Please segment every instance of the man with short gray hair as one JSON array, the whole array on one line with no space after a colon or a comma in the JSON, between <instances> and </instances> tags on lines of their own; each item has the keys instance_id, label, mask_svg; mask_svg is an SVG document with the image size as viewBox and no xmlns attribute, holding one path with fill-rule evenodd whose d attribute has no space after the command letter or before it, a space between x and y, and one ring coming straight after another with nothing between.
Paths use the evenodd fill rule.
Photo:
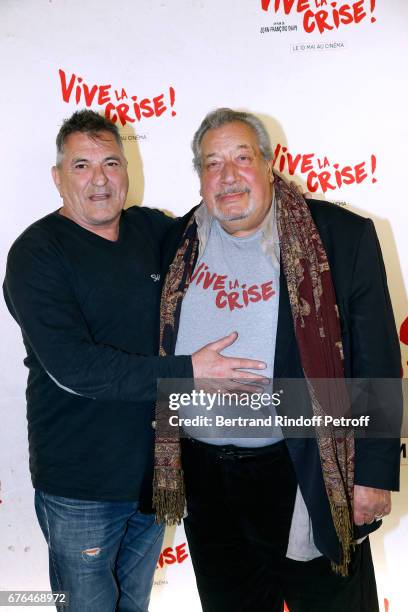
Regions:
<instances>
[{"instance_id":1,"label":"man with short gray hair","mask_svg":"<svg viewBox=\"0 0 408 612\"><path fill-rule=\"evenodd\" d=\"M158 211L136 206L123 210L128 189L127 163L117 127L91 110L76 111L62 126L57 137L57 162L51 171L63 205L25 230L10 249L3 291L8 308L21 329L27 354L25 363L29 370L27 393L30 465L38 519L49 548L50 581L54 592L68 591L69 609L75 612L146 612L164 528L156 523L151 506L151 483L153 471L153 407L158 379L219 375L241 379L250 376L242 368L263 368L263 364L254 360L224 358L219 352L235 340L231 335L188 355L157 357L158 313L160 294L160 242L174 221Z\"/></svg>"},{"instance_id":2,"label":"man with short gray hair","mask_svg":"<svg viewBox=\"0 0 408 612\"><path fill-rule=\"evenodd\" d=\"M256 116L222 107L206 116L193 138L194 166L199 174L202 202L170 230L166 242L169 269L162 295L161 355L183 354L235 328L239 339L225 351L229 356L239 351L268 364L264 373L274 379L306 379L308 391L305 409L315 418L324 413L348 415L350 407L343 378L399 378L399 348L381 254L372 221L325 202L305 200L273 172L272 148L266 129ZM188 515L185 526L204 612L282 612L285 599L291 612L376 612L378 605L374 574L368 538L357 546L355 542L380 526L380 520L391 511L390 490L398 490L399 448L398 439L355 439L350 429L328 437L284 438L282 431L264 431L261 437L232 434L208 421L208 428L186 428L181 446ZM174 439L166 473L156 470L156 493L160 517L176 521L183 514L182 473L177 462L177 445ZM334 379L338 391L327 401L315 379ZM400 396L398 390L389 407L396 423L400 418ZM156 458L160 458L166 440L160 426L156 433Z\"/></svg>"}]
</instances>

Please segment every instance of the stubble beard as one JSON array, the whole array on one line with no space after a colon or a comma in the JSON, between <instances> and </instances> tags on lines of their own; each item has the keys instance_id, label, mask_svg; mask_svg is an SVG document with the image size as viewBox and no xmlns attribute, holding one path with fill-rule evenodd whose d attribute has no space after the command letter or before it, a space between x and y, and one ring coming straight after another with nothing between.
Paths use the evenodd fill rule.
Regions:
<instances>
[{"instance_id":1,"label":"stubble beard","mask_svg":"<svg viewBox=\"0 0 408 612\"><path fill-rule=\"evenodd\" d=\"M243 210L238 213L228 214L223 213L216 202L213 209L213 216L219 221L229 222L233 221L244 220L250 216L254 209L253 202L250 201L247 207ZM250 190L246 187L241 188L239 187L234 187L225 190L222 193L216 194L216 199L222 195L228 195L236 193L245 193L250 194Z\"/></svg>"}]
</instances>

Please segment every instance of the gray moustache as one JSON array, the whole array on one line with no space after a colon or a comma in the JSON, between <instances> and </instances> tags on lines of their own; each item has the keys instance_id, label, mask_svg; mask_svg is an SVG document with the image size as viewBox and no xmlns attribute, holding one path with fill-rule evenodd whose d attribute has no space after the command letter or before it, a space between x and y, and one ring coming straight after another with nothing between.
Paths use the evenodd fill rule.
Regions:
<instances>
[{"instance_id":1,"label":"gray moustache","mask_svg":"<svg viewBox=\"0 0 408 612\"><path fill-rule=\"evenodd\" d=\"M250 189L246 187L233 187L225 189L221 192L216 193L216 198L221 197L225 195L230 195L238 193L245 193L249 194L250 193Z\"/></svg>"}]
</instances>

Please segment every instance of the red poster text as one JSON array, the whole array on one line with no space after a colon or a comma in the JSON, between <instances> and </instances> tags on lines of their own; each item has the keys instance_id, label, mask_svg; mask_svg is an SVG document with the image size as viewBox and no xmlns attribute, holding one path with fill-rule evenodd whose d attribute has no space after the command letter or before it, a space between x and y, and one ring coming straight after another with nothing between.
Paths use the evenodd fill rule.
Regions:
<instances>
[{"instance_id":1,"label":"red poster text","mask_svg":"<svg viewBox=\"0 0 408 612\"><path fill-rule=\"evenodd\" d=\"M276 13L282 13L288 15L296 13L303 14L303 27L306 33L331 31L350 24L358 24L364 20L370 19L373 24L376 20L374 13L376 0L358 0L354 2L332 2L329 0L261 0L261 8L265 11L272 10Z\"/></svg>"},{"instance_id":2,"label":"red poster text","mask_svg":"<svg viewBox=\"0 0 408 612\"><path fill-rule=\"evenodd\" d=\"M286 147L278 143L274 152L273 167L280 172L285 172L292 176L297 173L305 176L308 192L313 193L319 191L325 192L338 189L344 185L359 184L370 179L372 183L378 182L375 176L377 163L376 156L372 154L369 160L365 160L358 163L344 165L330 162L327 156L320 158L314 153L298 154L291 154Z\"/></svg>"},{"instance_id":3,"label":"red poster text","mask_svg":"<svg viewBox=\"0 0 408 612\"><path fill-rule=\"evenodd\" d=\"M400 331L399 335L401 343L405 345L408 345L408 317L406 317L400 327ZM401 375L402 377L403 375L403 370L402 368ZM405 364L408 365L408 362Z\"/></svg>"},{"instance_id":4,"label":"red poster text","mask_svg":"<svg viewBox=\"0 0 408 612\"><path fill-rule=\"evenodd\" d=\"M184 562L188 558L188 554L186 551L186 544L185 542L181 544L174 547L168 547L162 550L157 564L157 568L163 568L164 565L171 565L177 563L179 564Z\"/></svg>"},{"instance_id":5,"label":"red poster text","mask_svg":"<svg viewBox=\"0 0 408 612\"><path fill-rule=\"evenodd\" d=\"M128 123L135 123L147 118L158 117L166 113L171 116L177 115L174 109L175 99L175 90L171 85L164 91L153 97L145 97L134 95L128 95L124 88L119 90L113 89L112 84L87 84L83 78L73 73L67 76L64 70L60 69L59 73L62 98L64 102L74 101L77 105L81 104L89 107L96 105L104 107L106 117L115 123L119 121L124 126Z\"/></svg>"}]
</instances>

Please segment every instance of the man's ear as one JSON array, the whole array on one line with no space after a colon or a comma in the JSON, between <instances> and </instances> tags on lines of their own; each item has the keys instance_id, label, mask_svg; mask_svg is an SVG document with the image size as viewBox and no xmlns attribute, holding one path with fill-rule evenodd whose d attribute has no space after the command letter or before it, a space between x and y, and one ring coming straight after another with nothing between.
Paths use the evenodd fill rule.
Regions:
<instances>
[{"instance_id":1,"label":"man's ear","mask_svg":"<svg viewBox=\"0 0 408 612\"><path fill-rule=\"evenodd\" d=\"M59 172L59 170L56 165L51 168L51 172L54 183L56 186L61 196L60 188L61 182Z\"/></svg>"}]
</instances>

